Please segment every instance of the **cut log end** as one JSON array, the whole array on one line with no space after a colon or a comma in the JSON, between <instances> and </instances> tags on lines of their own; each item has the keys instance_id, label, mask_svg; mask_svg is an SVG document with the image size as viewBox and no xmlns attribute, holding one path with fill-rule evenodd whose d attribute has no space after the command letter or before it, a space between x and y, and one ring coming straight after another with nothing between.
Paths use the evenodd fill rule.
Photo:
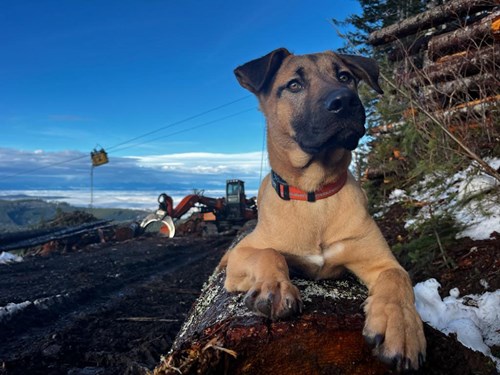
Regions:
<instances>
[{"instance_id":1,"label":"cut log end","mask_svg":"<svg viewBox=\"0 0 500 375\"><path fill-rule=\"evenodd\" d=\"M170 352L154 370L154 374L291 374L386 374L390 370L374 357L362 336L364 321L362 305L367 296L367 290L351 276L344 280L332 280L315 282L298 279L293 280L300 290L304 303L304 313L288 320L272 322L251 312L244 306L242 293L227 293L222 285L226 274L222 271L213 274L205 286L201 295L179 333ZM463 347L455 340L426 327L428 339L428 361L421 373L430 374L452 373L456 374L475 373L478 368L482 373L494 373L494 368L482 354L473 352ZM454 358L452 363L446 358Z\"/></svg>"}]
</instances>

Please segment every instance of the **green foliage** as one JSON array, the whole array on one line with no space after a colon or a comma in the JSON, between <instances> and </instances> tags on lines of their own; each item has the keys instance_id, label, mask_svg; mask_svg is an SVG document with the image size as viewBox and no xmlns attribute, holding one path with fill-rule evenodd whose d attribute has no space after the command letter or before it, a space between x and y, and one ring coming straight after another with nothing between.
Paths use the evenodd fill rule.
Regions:
<instances>
[{"instance_id":1,"label":"green foliage","mask_svg":"<svg viewBox=\"0 0 500 375\"><path fill-rule=\"evenodd\" d=\"M425 10L428 4L438 2L431 0L409 0L405 1L399 0L357 0L362 8L362 15L352 14L342 21L333 19L334 25L341 27L351 26L356 29L353 31L348 31L345 35L352 43L339 50L345 53L353 52L353 48L362 53L370 53L369 47L365 45L368 35L374 31L401 21L410 16L420 13Z\"/></svg>"},{"instance_id":2,"label":"green foliage","mask_svg":"<svg viewBox=\"0 0 500 375\"><path fill-rule=\"evenodd\" d=\"M408 242L401 244L395 244L392 248L396 255L407 269L411 269L416 273L422 273L430 264L435 262L440 263L447 267L453 267L454 265L448 256L446 249L451 247L457 241L455 238L457 233L461 231L463 228L458 227L452 217L449 214L445 213L440 215L434 216L419 225L409 236Z\"/></svg>"}]
</instances>

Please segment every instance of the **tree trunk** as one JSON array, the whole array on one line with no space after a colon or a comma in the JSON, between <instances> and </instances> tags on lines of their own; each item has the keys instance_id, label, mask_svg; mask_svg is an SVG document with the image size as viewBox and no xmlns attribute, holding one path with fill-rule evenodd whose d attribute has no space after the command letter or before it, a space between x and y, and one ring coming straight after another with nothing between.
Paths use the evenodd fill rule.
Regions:
<instances>
[{"instance_id":1,"label":"tree trunk","mask_svg":"<svg viewBox=\"0 0 500 375\"><path fill-rule=\"evenodd\" d=\"M492 95L497 92L500 80L500 78L492 74L479 74L446 82L438 83L424 87L422 91L425 97L434 100L438 99L444 96L450 98L462 96L472 91L481 93L481 97L486 97Z\"/></svg>"},{"instance_id":2,"label":"tree trunk","mask_svg":"<svg viewBox=\"0 0 500 375\"><path fill-rule=\"evenodd\" d=\"M433 37L428 44L428 55L430 59L434 61L443 56L457 52L466 50L471 47L474 49L478 49L484 46L493 44L493 31L492 26L494 22L500 18L500 11L497 11L486 17L476 23L443 35Z\"/></svg>"},{"instance_id":3,"label":"tree trunk","mask_svg":"<svg viewBox=\"0 0 500 375\"><path fill-rule=\"evenodd\" d=\"M304 303L304 314L285 321L273 322L253 314L244 306L242 294L228 294L223 287L225 272L221 271L212 275L178 335L170 352L155 369L154 374L236 374L240 375L279 374L295 375L334 374L388 374L388 368L373 357L362 336L364 320L362 304L367 296L366 289L352 277L341 281L326 281L314 282L295 279L294 283L299 287ZM425 374L465 374L474 373L495 374L493 363L481 354L466 349L454 339L426 327L426 333L428 340L427 363L420 373Z\"/></svg>"},{"instance_id":4,"label":"tree trunk","mask_svg":"<svg viewBox=\"0 0 500 375\"><path fill-rule=\"evenodd\" d=\"M425 85L434 84L439 82L455 80L461 77L466 77L477 74L481 74L496 70L498 66L498 61L500 61L500 48L494 46L471 52L466 52L444 58L441 61L428 66L416 73L412 73L408 81L404 76L402 82L409 82L411 86L418 87Z\"/></svg>"},{"instance_id":5,"label":"tree trunk","mask_svg":"<svg viewBox=\"0 0 500 375\"><path fill-rule=\"evenodd\" d=\"M374 32L368 37L368 43L374 46L379 46L416 33L439 25L445 22L456 20L461 17L486 9L490 9L499 4L497 0L455 0L436 7L430 10L395 24L389 26Z\"/></svg>"}]
</instances>

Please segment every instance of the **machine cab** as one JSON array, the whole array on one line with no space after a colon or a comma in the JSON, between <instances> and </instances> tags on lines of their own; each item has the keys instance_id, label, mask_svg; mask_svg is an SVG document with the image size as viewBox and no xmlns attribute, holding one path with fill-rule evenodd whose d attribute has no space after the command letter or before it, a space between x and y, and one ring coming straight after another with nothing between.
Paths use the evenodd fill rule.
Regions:
<instances>
[{"instance_id":1,"label":"machine cab","mask_svg":"<svg viewBox=\"0 0 500 375\"><path fill-rule=\"evenodd\" d=\"M227 180L226 193L226 197L227 203L238 203L245 199L244 182L240 180Z\"/></svg>"},{"instance_id":2,"label":"machine cab","mask_svg":"<svg viewBox=\"0 0 500 375\"><path fill-rule=\"evenodd\" d=\"M231 220L237 220L242 219L244 215L245 205L245 197L244 182L240 180L235 179L233 180L226 180L226 202L227 218Z\"/></svg>"}]
</instances>

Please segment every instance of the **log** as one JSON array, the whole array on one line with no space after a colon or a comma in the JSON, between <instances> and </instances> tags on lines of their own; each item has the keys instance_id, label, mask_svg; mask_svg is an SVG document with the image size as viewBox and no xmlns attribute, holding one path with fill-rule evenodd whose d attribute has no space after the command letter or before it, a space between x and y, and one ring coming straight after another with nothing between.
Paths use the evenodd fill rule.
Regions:
<instances>
[{"instance_id":1,"label":"log","mask_svg":"<svg viewBox=\"0 0 500 375\"><path fill-rule=\"evenodd\" d=\"M379 46L416 33L442 24L449 21L454 21L460 18L486 9L490 9L498 5L498 0L457 0L451 1L410 18L371 33L368 39L368 44L375 46Z\"/></svg>"},{"instance_id":2,"label":"log","mask_svg":"<svg viewBox=\"0 0 500 375\"><path fill-rule=\"evenodd\" d=\"M445 81L455 80L461 77L465 77L477 74L482 74L493 71L498 70L498 61L500 61L500 47L494 46L474 51L469 51L465 53L458 54L451 58L444 60L440 63L435 63L427 66L418 72L410 74L408 78L403 76L399 79L403 82L408 82L411 86L416 87L437 83Z\"/></svg>"},{"instance_id":3,"label":"log","mask_svg":"<svg viewBox=\"0 0 500 375\"><path fill-rule=\"evenodd\" d=\"M500 19L497 19L493 21L491 27L493 35L496 41L500 40Z\"/></svg>"},{"instance_id":4,"label":"log","mask_svg":"<svg viewBox=\"0 0 500 375\"><path fill-rule=\"evenodd\" d=\"M428 57L434 61L443 56L457 52L466 50L470 48L477 49L492 44L494 39L493 34L493 23L500 18L500 11L497 11L484 18L479 22L454 31L449 33L433 37L429 42L428 47Z\"/></svg>"},{"instance_id":5,"label":"log","mask_svg":"<svg viewBox=\"0 0 500 375\"><path fill-rule=\"evenodd\" d=\"M391 171L387 168L378 168L374 167L376 168L368 168L366 169L364 174L364 178L369 181L380 180L385 180L386 176L389 176L394 175L394 171Z\"/></svg>"},{"instance_id":6,"label":"log","mask_svg":"<svg viewBox=\"0 0 500 375\"><path fill-rule=\"evenodd\" d=\"M495 95L498 91L500 78L492 74L478 74L473 76L461 78L456 80L446 82L436 83L432 85L426 86L421 89L421 103L425 105L428 109L434 110L459 105L463 103L471 102L475 98L484 98Z\"/></svg>"},{"instance_id":7,"label":"log","mask_svg":"<svg viewBox=\"0 0 500 375\"><path fill-rule=\"evenodd\" d=\"M403 126L404 126L405 122L403 121L399 121L399 122L384 124L378 126L370 127L368 130L368 134L372 136L377 137L386 134L392 133Z\"/></svg>"},{"instance_id":8,"label":"log","mask_svg":"<svg viewBox=\"0 0 500 375\"><path fill-rule=\"evenodd\" d=\"M428 45L431 39L441 36L445 34L449 34L459 29L462 29L470 25L483 23L485 18L491 15L481 13L468 17L459 24L452 22L440 25L438 28L434 28L426 31L424 35L419 35L411 36L398 40L388 47L390 48L384 47L387 51L389 61L393 62L400 61L404 59L418 54L428 49ZM496 39L500 39L500 19L492 21L490 33Z\"/></svg>"},{"instance_id":9,"label":"log","mask_svg":"<svg viewBox=\"0 0 500 375\"><path fill-rule=\"evenodd\" d=\"M461 94L465 94L471 91L480 91L491 95L497 91L500 79L493 74L487 73L489 74L481 74L457 79L451 81L438 83L424 87L422 91L425 97L429 97L434 99L442 96L453 97Z\"/></svg>"},{"instance_id":10,"label":"log","mask_svg":"<svg viewBox=\"0 0 500 375\"><path fill-rule=\"evenodd\" d=\"M415 55L421 51L426 49L433 35L425 35L413 40L411 40L409 44L398 44L394 46L388 53L388 60L392 62L400 61L411 56Z\"/></svg>"},{"instance_id":11,"label":"log","mask_svg":"<svg viewBox=\"0 0 500 375\"><path fill-rule=\"evenodd\" d=\"M169 353L154 370L154 375L177 374L234 374L243 375L276 374L299 375L330 374L387 374L389 369L372 356L370 348L365 344L362 334L364 320L362 304L367 295L366 289L351 276L344 280L315 282L298 279L293 280L301 291L304 304L304 313L288 320L273 322L253 314L244 306L242 293L230 294L223 289L225 271L216 271L210 278L180 331ZM480 353L473 352L465 348L454 339L426 327L426 333L429 340L427 363L420 374L464 374L474 373L495 374L494 364Z\"/></svg>"},{"instance_id":12,"label":"log","mask_svg":"<svg viewBox=\"0 0 500 375\"><path fill-rule=\"evenodd\" d=\"M462 103L444 111L437 112L433 115L438 118L456 118L462 116L469 117L472 112L479 117L483 117L485 115L485 111L497 109L500 101L500 94L488 97L479 99L473 101Z\"/></svg>"}]
</instances>

